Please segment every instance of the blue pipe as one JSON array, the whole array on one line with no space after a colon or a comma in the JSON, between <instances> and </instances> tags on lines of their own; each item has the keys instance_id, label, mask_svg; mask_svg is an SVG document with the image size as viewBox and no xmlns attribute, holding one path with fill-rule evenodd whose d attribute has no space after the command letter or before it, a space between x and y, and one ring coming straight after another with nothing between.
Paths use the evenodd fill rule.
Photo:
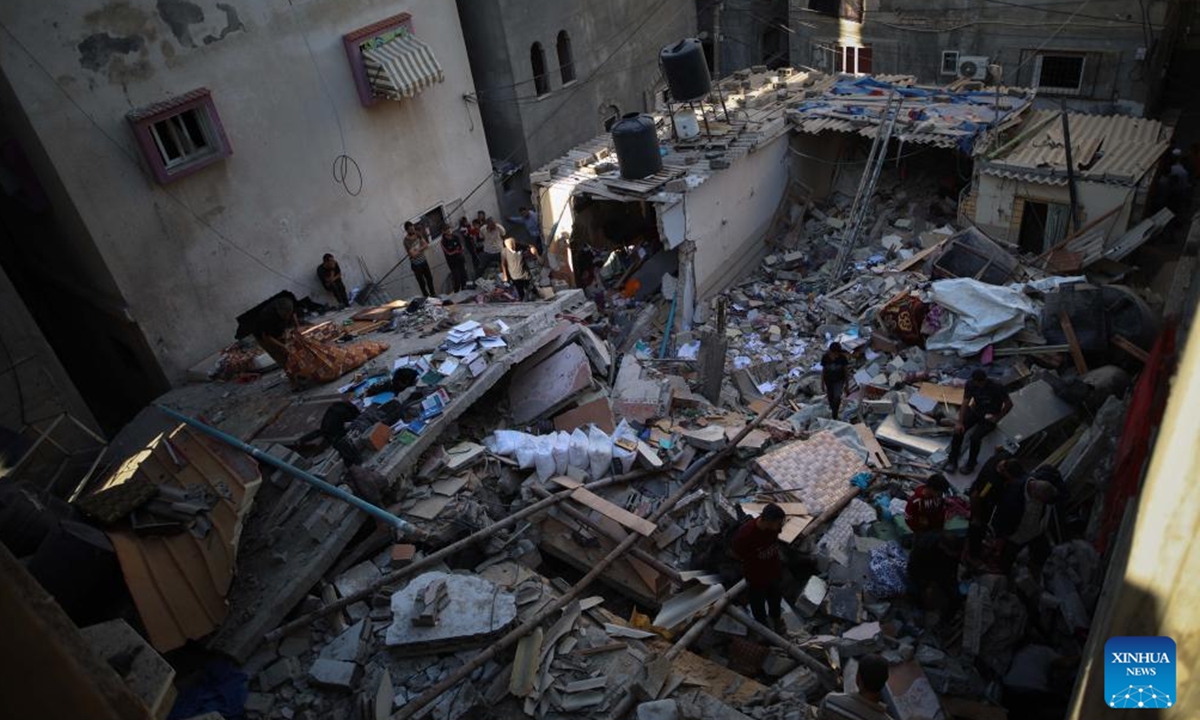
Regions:
<instances>
[{"instance_id":1,"label":"blue pipe","mask_svg":"<svg viewBox=\"0 0 1200 720\"><path fill-rule=\"evenodd\" d=\"M172 418L188 425L213 438L250 455L259 461L279 469L292 476L304 481L325 493L346 502L407 534L415 535L420 534L418 528L406 521L354 495L311 474L299 469L232 436L197 420L161 405L156 405L157 408Z\"/></svg>"}]
</instances>

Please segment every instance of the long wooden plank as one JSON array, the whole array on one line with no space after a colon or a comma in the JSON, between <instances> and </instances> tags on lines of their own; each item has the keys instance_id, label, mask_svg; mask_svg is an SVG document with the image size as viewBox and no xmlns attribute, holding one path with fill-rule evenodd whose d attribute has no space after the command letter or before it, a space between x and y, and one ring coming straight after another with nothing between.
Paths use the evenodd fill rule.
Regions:
<instances>
[{"instance_id":1,"label":"long wooden plank","mask_svg":"<svg viewBox=\"0 0 1200 720\"><path fill-rule=\"evenodd\" d=\"M656 525L634 514L582 487L578 487L572 493L571 498L576 501L606 516L625 527L639 534L647 537L653 534L657 528Z\"/></svg>"},{"instance_id":2,"label":"long wooden plank","mask_svg":"<svg viewBox=\"0 0 1200 720\"><path fill-rule=\"evenodd\" d=\"M1059 319L1060 323L1069 345L1070 353L1075 365L1077 372L1081 375L1088 373L1088 368L1071 321L1066 311L1059 311Z\"/></svg>"},{"instance_id":3,"label":"long wooden plank","mask_svg":"<svg viewBox=\"0 0 1200 720\"><path fill-rule=\"evenodd\" d=\"M1126 338L1120 335L1114 335L1111 339L1112 344L1122 350L1144 363L1149 359L1149 353L1136 345Z\"/></svg>"},{"instance_id":4,"label":"long wooden plank","mask_svg":"<svg viewBox=\"0 0 1200 720\"><path fill-rule=\"evenodd\" d=\"M868 452L868 462L881 469L886 469L891 467L892 465L886 453L878 442L873 432L864 423L856 423L853 426Z\"/></svg>"}]
</instances>

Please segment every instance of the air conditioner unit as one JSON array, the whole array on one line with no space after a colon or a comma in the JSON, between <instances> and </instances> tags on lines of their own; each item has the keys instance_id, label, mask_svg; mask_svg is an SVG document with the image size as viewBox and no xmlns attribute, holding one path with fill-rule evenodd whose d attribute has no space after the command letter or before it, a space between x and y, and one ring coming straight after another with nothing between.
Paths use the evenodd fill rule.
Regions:
<instances>
[{"instance_id":1,"label":"air conditioner unit","mask_svg":"<svg viewBox=\"0 0 1200 720\"><path fill-rule=\"evenodd\" d=\"M982 80L986 79L989 61L989 57L979 56L960 56L958 62L958 77Z\"/></svg>"}]
</instances>

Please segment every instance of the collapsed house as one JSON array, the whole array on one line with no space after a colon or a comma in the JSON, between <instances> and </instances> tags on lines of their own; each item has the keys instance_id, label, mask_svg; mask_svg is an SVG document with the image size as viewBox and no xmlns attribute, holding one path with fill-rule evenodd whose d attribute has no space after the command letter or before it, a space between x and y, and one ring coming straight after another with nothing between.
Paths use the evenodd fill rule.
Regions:
<instances>
[{"instance_id":1,"label":"collapsed house","mask_svg":"<svg viewBox=\"0 0 1200 720\"><path fill-rule=\"evenodd\" d=\"M890 142L924 144L937 153L983 152L1025 132L1027 100L1021 92L975 97L914 87L908 79L855 80L757 68L721 82L691 129L684 115L654 131L663 169L634 180L623 178L608 140L599 140L553 164L536 179L550 250L539 303L491 302L487 293L466 293L450 303L396 303L344 311L305 331L341 341L386 343L386 349L336 380L296 391L279 370L200 381L163 395L111 444L107 462L71 501L47 503L28 485L7 489L5 506L41 520L15 551L46 590L19 586L44 604L61 606L33 625L70 638L98 669L136 687L143 716L284 718L553 717L804 720L832 693L854 687L858 658L879 653L892 668L882 699L899 720L1063 716L1101 593L1106 557L1139 466L1117 463L1119 445L1147 443L1154 395L1163 374L1186 286L1172 281L1159 293L1064 269L961 220L960 187L947 187L916 165L886 162ZM980 462L1000 450L1061 476L1061 502L1041 548L959 564L970 523L970 474L951 472L942 543L918 542L906 502L943 465L972 371L981 369L1012 396L1013 409L984 441ZM741 608L747 586L727 554L731 534L770 503L783 509L783 628L766 627ZM823 394L821 357L834 340L854 358L843 405L835 416ZM581 290L571 289L582 244L608 264L622 247L646 247ZM81 589L63 571L61 558L85 558L93 583ZM918 593L912 587L931 566L952 571ZM197 667L205 670L177 680L173 666Z\"/></svg>"}]
</instances>

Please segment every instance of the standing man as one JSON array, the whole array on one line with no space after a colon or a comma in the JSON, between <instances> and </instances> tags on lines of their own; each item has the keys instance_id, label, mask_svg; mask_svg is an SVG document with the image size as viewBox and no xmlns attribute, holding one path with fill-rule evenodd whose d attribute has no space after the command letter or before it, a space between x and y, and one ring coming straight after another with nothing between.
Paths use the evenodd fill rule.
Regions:
<instances>
[{"instance_id":1,"label":"standing man","mask_svg":"<svg viewBox=\"0 0 1200 720\"><path fill-rule=\"evenodd\" d=\"M483 256L485 265L499 264L501 254L505 245L506 228L495 221L493 217L488 217L484 223L481 232L483 248Z\"/></svg>"},{"instance_id":2,"label":"standing man","mask_svg":"<svg viewBox=\"0 0 1200 720\"><path fill-rule=\"evenodd\" d=\"M451 229L450 225L445 225L442 230L441 239L441 247L451 274L453 291L458 293L465 287L467 279L463 241L462 237Z\"/></svg>"},{"instance_id":3,"label":"standing man","mask_svg":"<svg viewBox=\"0 0 1200 720\"><path fill-rule=\"evenodd\" d=\"M317 267L317 276L323 287L334 296L341 308L346 308L349 304L348 296L342 278L340 267L332 254L328 253L323 256L323 262Z\"/></svg>"},{"instance_id":4,"label":"standing man","mask_svg":"<svg viewBox=\"0 0 1200 720\"><path fill-rule=\"evenodd\" d=\"M1004 497L1010 483L1019 483L1026 473L1020 461L1003 449L999 449L982 467L977 477L968 490L970 502L970 523L968 533L968 551L970 559L977 560L982 558L984 541L989 525L1002 497Z\"/></svg>"},{"instance_id":5,"label":"standing man","mask_svg":"<svg viewBox=\"0 0 1200 720\"><path fill-rule=\"evenodd\" d=\"M781 613L781 589L782 563L779 551L778 538L785 520L785 513L778 504L770 503L765 506L759 516L748 521L737 531L732 540L732 555L742 563L743 574L748 586L750 608L755 620L781 633L786 632Z\"/></svg>"},{"instance_id":6,"label":"standing man","mask_svg":"<svg viewBox=\"0 0 1200 720\"><path fill-rule=\"evenodd\" d=\"M945 495L950 491L950 485L945 476L939 473L931 475L924 484L917 488L907 502L905 510L905 519L912 532L917 535L944 529L945 519Z\"/></svg>"},{"instance_id":7,"label":"standing man","mask_svg":"<svg viewBox=\"0 0 1200 720\"><path fill-rule=\"evenodd\" d=\"M540 220L538 214L528 207L523 206L519 210L519 215L508 218L511 222L518 223L524 226L528 235L530 243L536 249L539 256L543 251L543 243L541 233Z\"/></svg>"},{"instance_id":8,"label":"standing man","mask_svg":"<svg viewBox=\"0 0 1200 720\"><path fill-rule=\"evenodd\" d=\"M433 278L425 252L429 247L429 243L418 231L415 225L410 222L405 222L405 228L406 234L403 242L405 250L410 260L414 274L420 287L422 294L426 297L436 296Z\"/></svg>"},{"instance_id":9,"label":"standing man","mask_svg":"<svg viewBox=\"0 0 1200 720\"><path fill-rule=\"evenodd\" d=\"M954 472L961 453L964 436L970 432L968 461L958 470L965 474L974 473L982 440L1012 408L1012 402L1007 391L998 383L989 379L981 368L973 371L965 389L964 402L960 410L958 421L953 435L948 458L942 469L946 472Z\"/></svg>"},{"instance_id":10,"label":"standing man","mask_svg":"<svg viewBox=\"0 0 1200 720\"><path fill-rule=\"evenodd\" d=\"M526 301L529 290L530 275L524 263L524 256L513 237L504 238L504 244L500 261L501 276L504 282L510 283L514 286L521 301Z\"/></svg>"},{"instance_id":11,"label":"standing man","mask_svg":"<svg viewBox=\"0 0 1200 720\"><path fill-rule=\"evenodd\" d=\"M857 692L849 693L829 693L820 704L819 720L893 720L882 700L883 690L889 677L889 666L886 659L876 653L861 657L856 677Z\"/></svg>"},{"instance_id":12,"label":"standing man","mask_svg":"<svg viewBox=\"0 0 1200 720\"><path fill-rule=\"evenodd\" d=\"M478 229L472 225L466 216L462 216L459 221L458 227L456 231L471 260L473 272L473 278L477 278L481 276L482 270L478 244Z\"/></svg>"},{"instance_id":13,"label":"standing man","mask_svg":"<svg viewBox=\"0 0 1200 720\"><path fill-rule=\"evenodd\" d=\"M849 356L838 342L832 342L821 359L822 369L821 379L823 388L826 394L833 419L838 421L841 402L848 374Z\"/></svg>"}]
</instances>

